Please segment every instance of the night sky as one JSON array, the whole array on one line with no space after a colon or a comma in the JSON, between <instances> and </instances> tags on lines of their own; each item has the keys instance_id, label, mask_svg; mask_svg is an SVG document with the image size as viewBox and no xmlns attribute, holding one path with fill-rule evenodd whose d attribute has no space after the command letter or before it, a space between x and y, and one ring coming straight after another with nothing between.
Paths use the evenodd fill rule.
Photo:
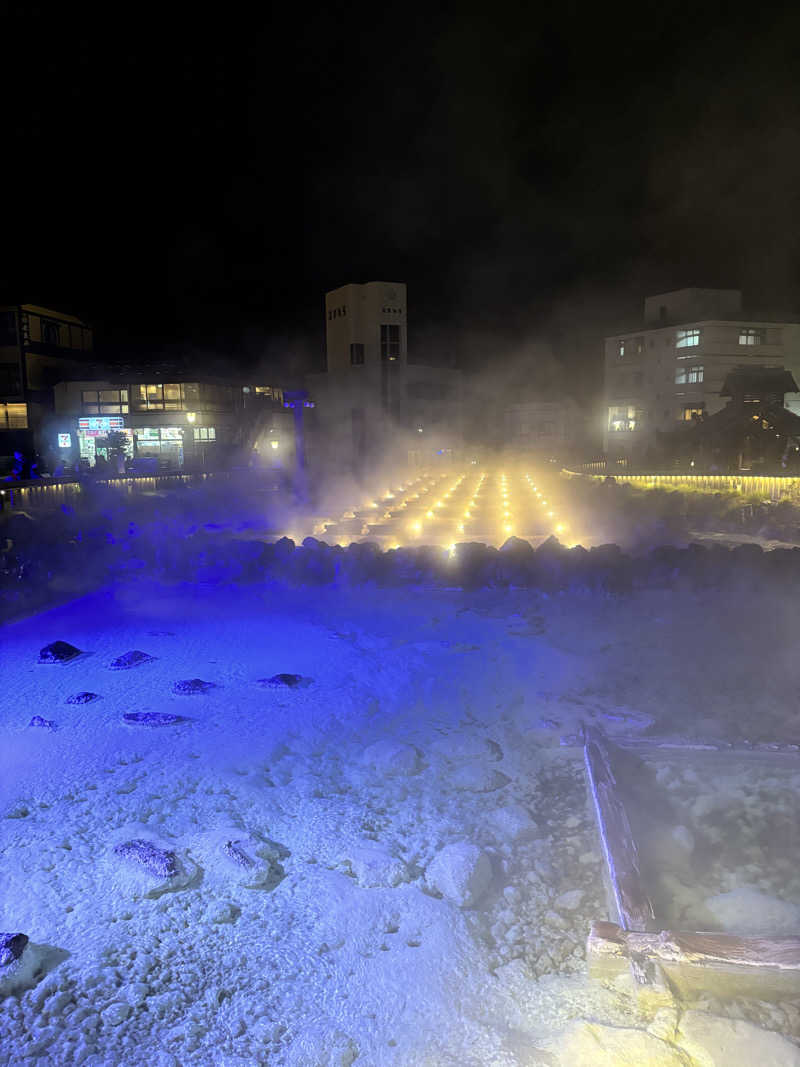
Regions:
<instances>
[{"instance_id":1,"label":"night sky","mask_svg":"<svg viewBox=\"0 0 800 1067\"><path fill-rule=\"evenodd\" d=\"M190 349L245 363L263 359L312 366L322 361L323 291L349 281L404 280L409 286L410 352L457 358L462 366L504 358L550 341L571 381L598 382L599 337L636 321L644 294L689 285L742 286L751 306L778 310L797 306L800 257L800 82L796 64L800 11L761 6L737 15L730 4L641 4L633 14L611 5L563 3L462 5L454 15L433 4L423 13L401 5L316 10L308 4L254 19L243 4L196 10L181 24L165 7L111 9L103 22L78 13L53 23L51 10L27 4L8 20L3 62L6 187L0 282L7 297L71 310L95 322L100 341L112 355Z\"/></svg>"}]
</instances>

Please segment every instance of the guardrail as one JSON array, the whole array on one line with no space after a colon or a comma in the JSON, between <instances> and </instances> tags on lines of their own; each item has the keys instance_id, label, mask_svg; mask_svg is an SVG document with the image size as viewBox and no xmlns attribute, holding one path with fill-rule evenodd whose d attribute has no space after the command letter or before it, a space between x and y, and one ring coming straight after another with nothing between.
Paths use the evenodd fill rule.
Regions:
<instances>
[{"instance_id":1,"label":"guardrail","mask_svg":"<svg viewBox=\"0 0 800 1067\"><path fill-rule=\"evenodd\" d=\"M732 492L744 495L757 495L774 500L785 499L800 500L800 477L792 475L755 476L743 475L625 473L614 470L598 473L591 471L574 471L566 468L561 472L570 477L581 476L602 480L610 476L618 483L629 483L644 488L684 488L709 492Z\"/></svg>"},{"instance_id":2,"label":"guardrail","mask_svg":"<svg viewBox=\"0 0 800 1067\"><path fill-rule=\"evenodd\" d=\"M165 472L160 474L124 475L101 478L68 478L60 479L44 478L31 481L10 481L0 482L0 509L48 510L76 502L87 487L103 486L130 493L137 491L151 491L180 483L200 483L210 478L227 477L229 472Z\"/></svg>"}]
</instances>

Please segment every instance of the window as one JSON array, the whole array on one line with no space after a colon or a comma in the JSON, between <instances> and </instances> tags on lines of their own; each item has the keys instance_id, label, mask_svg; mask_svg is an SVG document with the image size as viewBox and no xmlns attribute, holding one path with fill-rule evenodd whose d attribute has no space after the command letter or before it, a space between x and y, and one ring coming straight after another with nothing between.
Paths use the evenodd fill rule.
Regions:
<instances>
[{"instance_id":1,"label":"window","mask_svg":"<svg viewBox=\"0 0 800 1067\"><path fill-rule=\"evenodd\" d=\"M705 406L702 402L701 404L687 405L682 406L680 417L682 421L693 421L703 418Z\"/></svg>"},{"instance_id":2,"label":"window","mask_svg":"<svg viewBox=\"0 0 800 1067\"><path fill-rule=\"evenodd\" d=\"M617 343L617 355L619 359L623 359L625 357L625 353L626 349L624 340L619 340Z\"/></svg>"},{"instance_id":3,"label":"window","mask_svg":"<svg viewBox=\"0 0 800 1067\"><path fill-rule=\"evenodd\" d=\"M635 339L635 349L638 354L642 354L645 348L644 339L645 338L639 337Z\"/></svg>"},{"instance_id":4,"label":"window","mask_svg":"<svg viewBox=\"0 0 800 1067\"><path fill-rule=\"evenodd\" d=\"M195 427L193 431L194 441L215 441L216 437L216 432L214 427Z\"/></svg>"},{"instance_id":5,"label":"window","mask_svg":"<svg viewBox=\"0 0 800 1067\"><path fill-rule=\"evenodd\" d=\"M757 346L765 344L765 330L758 328L746 328L742 327L739 332L738 345Z\"/></svg>"},{"instance_id":6,"label":"window","mask_svg":"<svg viewBox=\"0 0 800 1067\"><path fill-rule=\"evenodd\" d=\"M59 324L42 319L41 322L41 331L42 341L47 344L58 345L60 342L60 333Z\"/></svg>"},{"instance_id":7,"label":"window","mask_svg":"<svg viewBox=\"0 0 800 1067\"><path fill-rule=\"evenodd\" d=\"M700 345L700 328L690 328L692 329L677 330L675 344L677 348L692 347Z\"/></svg>"},{"instance_id":8,"label":"window","mask_svg":"<svg viewBox=\"0 0 800 1067\"><path fill-rule=\"evenodd\" d=\"M608 414L608 429L612 432L621 432L632 431L636 429L637 425L636 409L632 406L615 406L609 407Z\"/></svg>"},{"instance_id":9,"label":"window","mask_svg":"<svg viewBox=\"0 0 800 1067\"><path fill-rule=\"evenodd\" d=\"M129 412L128 399L128 388L110 389L97 391L93 390L83 390L81 394L82 407L83 413L88 415L99 414L105 415L118 414L125 414Z\"/></svg>"},{"instance_id":10,"label":"window","mask_svg":"<svg viewBox=\"0 0 800 1067\"><path fill-rule=\"evenodd\" d=\"M28 428L27 407L26 403L0 403L0 429L24 429Z\"/></svg>"},{"instance_id":11,"label":"window","mask_svg":"<svg viewBox=\"0 0 800 1067\"><path fill-rule=\"evenodd\" d=\"M383 362L399 360L401 353L400 326L395 324L382 324L380 328L381 332L381 358Z\"/></svg>"},{"instance_id":12,"label":"window","mask_svg":"<svg viewBox=\"0 0 800 1067\"><path fill-rule=\"evenodd\" d=\"M16 320L16 315L12 310L5 312L0 312L0 347L16 345L17 341Z\"/></svg>"},{"instance_id":13,"label":"window","mask_svg":"<svg viewBox=\"0 0 800 1067\"><path fill-rule=\"evenodd\" d=\"M358 343L350 343L350 359L351 365L364 365L365 359L364 344Z\"/></svg>"},{"instance_id":14,"label":"window","mask_svg":"<svg viewBox=\"0 0 800 1067\"><path fill-rule=\"evenodd\" d=\"M163 385L164 397L164 410L181 410L181 402L180 385L176 383L172 383Z\"/></svg>"},{"instance_id":15,"label":"window","mask_svg":"<svg viewBox=\"0 0 800 1067\"><path fill-rule=\"evenodd\" d=\"M676 367L675 378L675 384L698 384L703 382L704 378L704 369L703 365L695 365L685 366Z\"/></svg>"}]
</instances>

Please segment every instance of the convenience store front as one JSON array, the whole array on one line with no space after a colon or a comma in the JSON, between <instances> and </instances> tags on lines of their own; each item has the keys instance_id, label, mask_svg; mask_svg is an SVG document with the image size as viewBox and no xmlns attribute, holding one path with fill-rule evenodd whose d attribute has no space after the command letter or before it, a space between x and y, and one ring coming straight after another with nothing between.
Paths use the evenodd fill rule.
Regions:
<instances>
[{"instance_id":1,"label":"convenience store front","mask_svg":"<svg viewBox=\"0 0 800 1067\"><path fill-rule=\"evenodd\" d=\"M122 454L127 469L136 468L138 464L159 470L174 470L184 468L183 428L175 426L139 427L126 427L124 416L91 416L78 418L76 432L78 459L91 468L96 467L99 459L113 469L118 463L117 457ZM59 445L62 450L72 445L69 434L59 434Z\"/></svg>"}]
</instances>

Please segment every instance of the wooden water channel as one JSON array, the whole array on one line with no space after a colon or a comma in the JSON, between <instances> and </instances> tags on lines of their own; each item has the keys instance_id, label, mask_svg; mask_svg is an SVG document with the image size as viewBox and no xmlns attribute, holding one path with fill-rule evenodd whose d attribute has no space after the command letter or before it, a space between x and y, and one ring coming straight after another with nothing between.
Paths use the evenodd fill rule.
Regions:
<instances>
[{"instance_id":1,"label":"wooden water channel","mask_svg":"<svg viewBox=\"0 0 800 1067\"><path fill-rule=\"evenodd\" d=\"M612 978L629 969L640 993L647 995L667 986L683 996L707 993L723 998L747 996L763 999L800 998L800 929L795 936L772 937L743 934L662 929L642 873L639 845L632 830L624 789L625 765L630 760L656 760L660 757L688 759L697 770L707 761L722 758L756 759L762 761L768 774L780 768L800 769L800 746L779 744L746 746L650 739L615 744L596 727L583 725L585 769L605 859L614 919L593 921L587 942L589 973L596 978Z\"/></svg>"}]
</instances>

